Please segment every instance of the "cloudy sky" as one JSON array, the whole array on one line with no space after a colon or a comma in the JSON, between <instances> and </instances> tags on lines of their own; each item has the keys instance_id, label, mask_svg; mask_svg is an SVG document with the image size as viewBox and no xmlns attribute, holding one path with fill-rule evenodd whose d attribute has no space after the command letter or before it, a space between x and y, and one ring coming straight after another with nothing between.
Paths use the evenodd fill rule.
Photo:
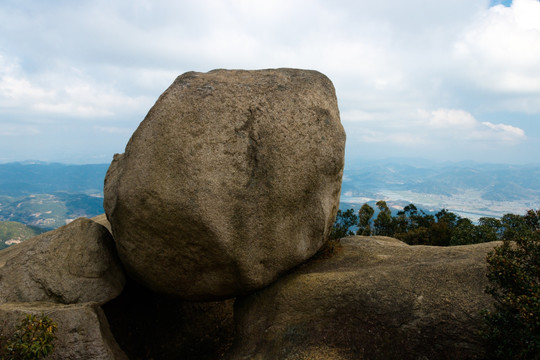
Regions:
<instances>
[{"instance_id":1,"label":"cloudy sky","mask_svg":"<svg viewBox=\"0 0 540 360\"><path fill-rule=\"evenodd\" d=\"M438 0L196 0L105 0L79 1L1 0L0 5L0 162L36 160L76 163L108 163L115 152L122 152L130 136L158 97L179 74L192 70L205 72L217 68L236 68L251 69L290 67L320 70L332 80L336 88L343 124L347 133L347 164L360 160L393 157L419 157L443 161L469 160L512 163L539 162L540 146L540 1Z\"/></svg>"}]
</instances>

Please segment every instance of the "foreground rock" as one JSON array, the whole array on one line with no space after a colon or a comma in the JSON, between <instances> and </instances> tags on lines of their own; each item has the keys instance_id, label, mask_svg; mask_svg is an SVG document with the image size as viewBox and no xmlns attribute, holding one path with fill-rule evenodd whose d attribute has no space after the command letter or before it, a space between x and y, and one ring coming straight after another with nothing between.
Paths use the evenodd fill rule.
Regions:
<instances>
[{"instance_id":1,"label":"foreground rock","mask_svg":"<svg viewBox=\"0 0 540 360\"><path fill-rule=\"evenodd\" d=\"M8 248L0 252L0 303L45 301L68 304L87 302L96 302L102 304L118 296L122 290L125 280L120 264L116 256L113 239L106 228L88 219L80 218L65 226L53 231L45 233Z\"/></svg>"},{"instance_id":2,"label":"foreground rock","mask_svg":"<svg viewBox=\"0 0 540 360\"><path fill-rule=\"evenodd\" d=\"M236 71L217 70L206 73L189 72L179 77L158 100L131 138L124 154L115 156L106 177L104 204L122 262L133 276L155 291L175 295L187 300L208 300L235 297L271 283L281 274L311 257L322 245L331 227L338 207L344 156L345 133L340 123L334 87L328 78L318 72L292 69Z\"/></svg>"},{"instance_id":3,"label":"foreground rock","mask_svg":"<svg viewBox=\"0 0 540 360\"><path fill-rule=\"evenodd\" d=\"M237 338L229 355L230 359L468 359L481 358L483 350L477 332L482 322L479 311L490 306L491 300L483 291L487 284L485 255L494 247L494 243L445 248L421 246L409 246L395 239L380 237L350 237L342 240L342 249L330 259L312 261L263 290L236 301L235 310Z\"/></svg>"},{"instance_id":4,"label":"foreground rock","mask_svg":"<svg viewBox=\"0 0 540 360\"><path fill-rule=\"evenodd\" d=\"M70 305L65 305L50 303L41 303L8 303L0 305L0 338L8 338L27 314L46 315L56 322L58 326L54 343L54 351L46 359L55 360L63 360L67 359L74 360L86 360L90 359L97 360L124 360L128 359L114 339L110 331L107 320L98 304L94 303L89 303Z\"/></svg>"}]
</instances>

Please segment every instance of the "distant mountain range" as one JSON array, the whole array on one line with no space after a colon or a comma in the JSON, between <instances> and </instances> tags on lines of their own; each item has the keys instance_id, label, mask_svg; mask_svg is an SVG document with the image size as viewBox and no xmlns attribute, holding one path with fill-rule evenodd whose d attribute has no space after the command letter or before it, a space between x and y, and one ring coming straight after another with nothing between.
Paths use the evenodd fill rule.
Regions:
<instances>
[{"instance_id":1,"label":"distant mountain range","mask_svg":"<svg viewBox=\"0 0 540 360\"><path fill-rule=\"evenodd\" d=\"M392 202L397 209L404 203L412 203L433 210L445 208L467 217L476 218L483 216L499 217L506 213L524 213L527 209L540 207L540 165L515 165L464 163L422 164L391 162L367 162L345 170L342 185L342 208L350 204L356 204L374 200L386 200Z\"/></svg>"},{"instance_id":2,"label":"distant mountain range","mask_svg":"<svg viewBox=\"0 0 540 360\"><path fill-rule=\"evenodd\" d=\"M0 250L12 245L19 243L29 238L37 235L46 231L46 230L40 228L27 225L17 222L4 221L0 221Z\"/></svg>"},{"instance_id":3,"label":"distant mountain range","mask_svg":"<svg viewBox=\"0 0 540 360\"><path fill-rule=\"evenodd\" d=\"M0 249L5 246L7 242L11 244L44 231L50 230L66 224L79 217L92 217L103 213L103 184L108 164L85 165L68 165L56 163L27 162L23 163L14 163L0 164Z\"/></svg>"},{"instance_id":4,"label":"distant mountain range","mask_svg":"<svg viewBox=\"0 0 540 360\"><path fill-rule=\"evenodd\" d=\"M56 192L81 193L89 195L102 195L104 178L109 164L69 165L57 163L33 162L12 163L0 164L0 195L4 195L12 197L16 197L34 194L50 194Z\"/></svg>"}]
</instances>

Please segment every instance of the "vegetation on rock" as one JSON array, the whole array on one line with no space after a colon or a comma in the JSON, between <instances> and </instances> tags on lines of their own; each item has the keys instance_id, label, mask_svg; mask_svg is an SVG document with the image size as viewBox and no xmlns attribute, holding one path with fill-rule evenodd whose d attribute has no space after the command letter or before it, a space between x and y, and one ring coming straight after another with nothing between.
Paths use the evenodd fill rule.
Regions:
<instances>
[{"instance_id":1,"label":"vegetation on rock","mask_svg":"<svg viewBox=\"0 0 540 360\"><path fill-rule=\"evenodd\" d=\"M43 314L39 316L32 314L27 314L21 321L15 331L0 350L1 359L10 360L35 360L46 357L53 352L54 348L53 342L55 338L55 333L57 329L57 324L51 319Z\"/></svg>"},{"instance_id":2,"label":"vegetation on rock","mask_svg":"<svg viewBox=\"0 0 540 360\"><path fill-rule=\"evenodd\" d=\"M512 217L514 226L503 232L504 243L487 256L488 268L488 278L491 284L486 291L495 299L494 310L485 312L484 316L487 327L483 334L488 344L488 359L540 359L540 210L535 212L531 210L523 217Z\"/></svg>"}]
</instances>

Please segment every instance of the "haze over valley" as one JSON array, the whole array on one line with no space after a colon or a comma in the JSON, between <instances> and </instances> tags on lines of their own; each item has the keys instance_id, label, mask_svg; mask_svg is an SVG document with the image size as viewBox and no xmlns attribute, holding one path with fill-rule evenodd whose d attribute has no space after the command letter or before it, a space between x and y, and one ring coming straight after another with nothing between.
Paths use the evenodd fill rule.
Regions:
<instances>
[{"instance_id":1,"label":"haze over valley","mask_svg":"<svg viewBox=\"0 0 540 360\"><path fill-rule=\"evenodd\" d=\"M523 214L526 210L540 208L540 165L521 165L483 164L471 162L450 163L438 163L419 160L386 160L359 163L351 168L345 169L342 186L341 209L353 208L358 209L363 203L384 200L395 210L401 210L403 206L412 203L429 211L437 211L444 208L475 221L482 217L500 217L506 213Z\"/></svg>"}]
</instances>

